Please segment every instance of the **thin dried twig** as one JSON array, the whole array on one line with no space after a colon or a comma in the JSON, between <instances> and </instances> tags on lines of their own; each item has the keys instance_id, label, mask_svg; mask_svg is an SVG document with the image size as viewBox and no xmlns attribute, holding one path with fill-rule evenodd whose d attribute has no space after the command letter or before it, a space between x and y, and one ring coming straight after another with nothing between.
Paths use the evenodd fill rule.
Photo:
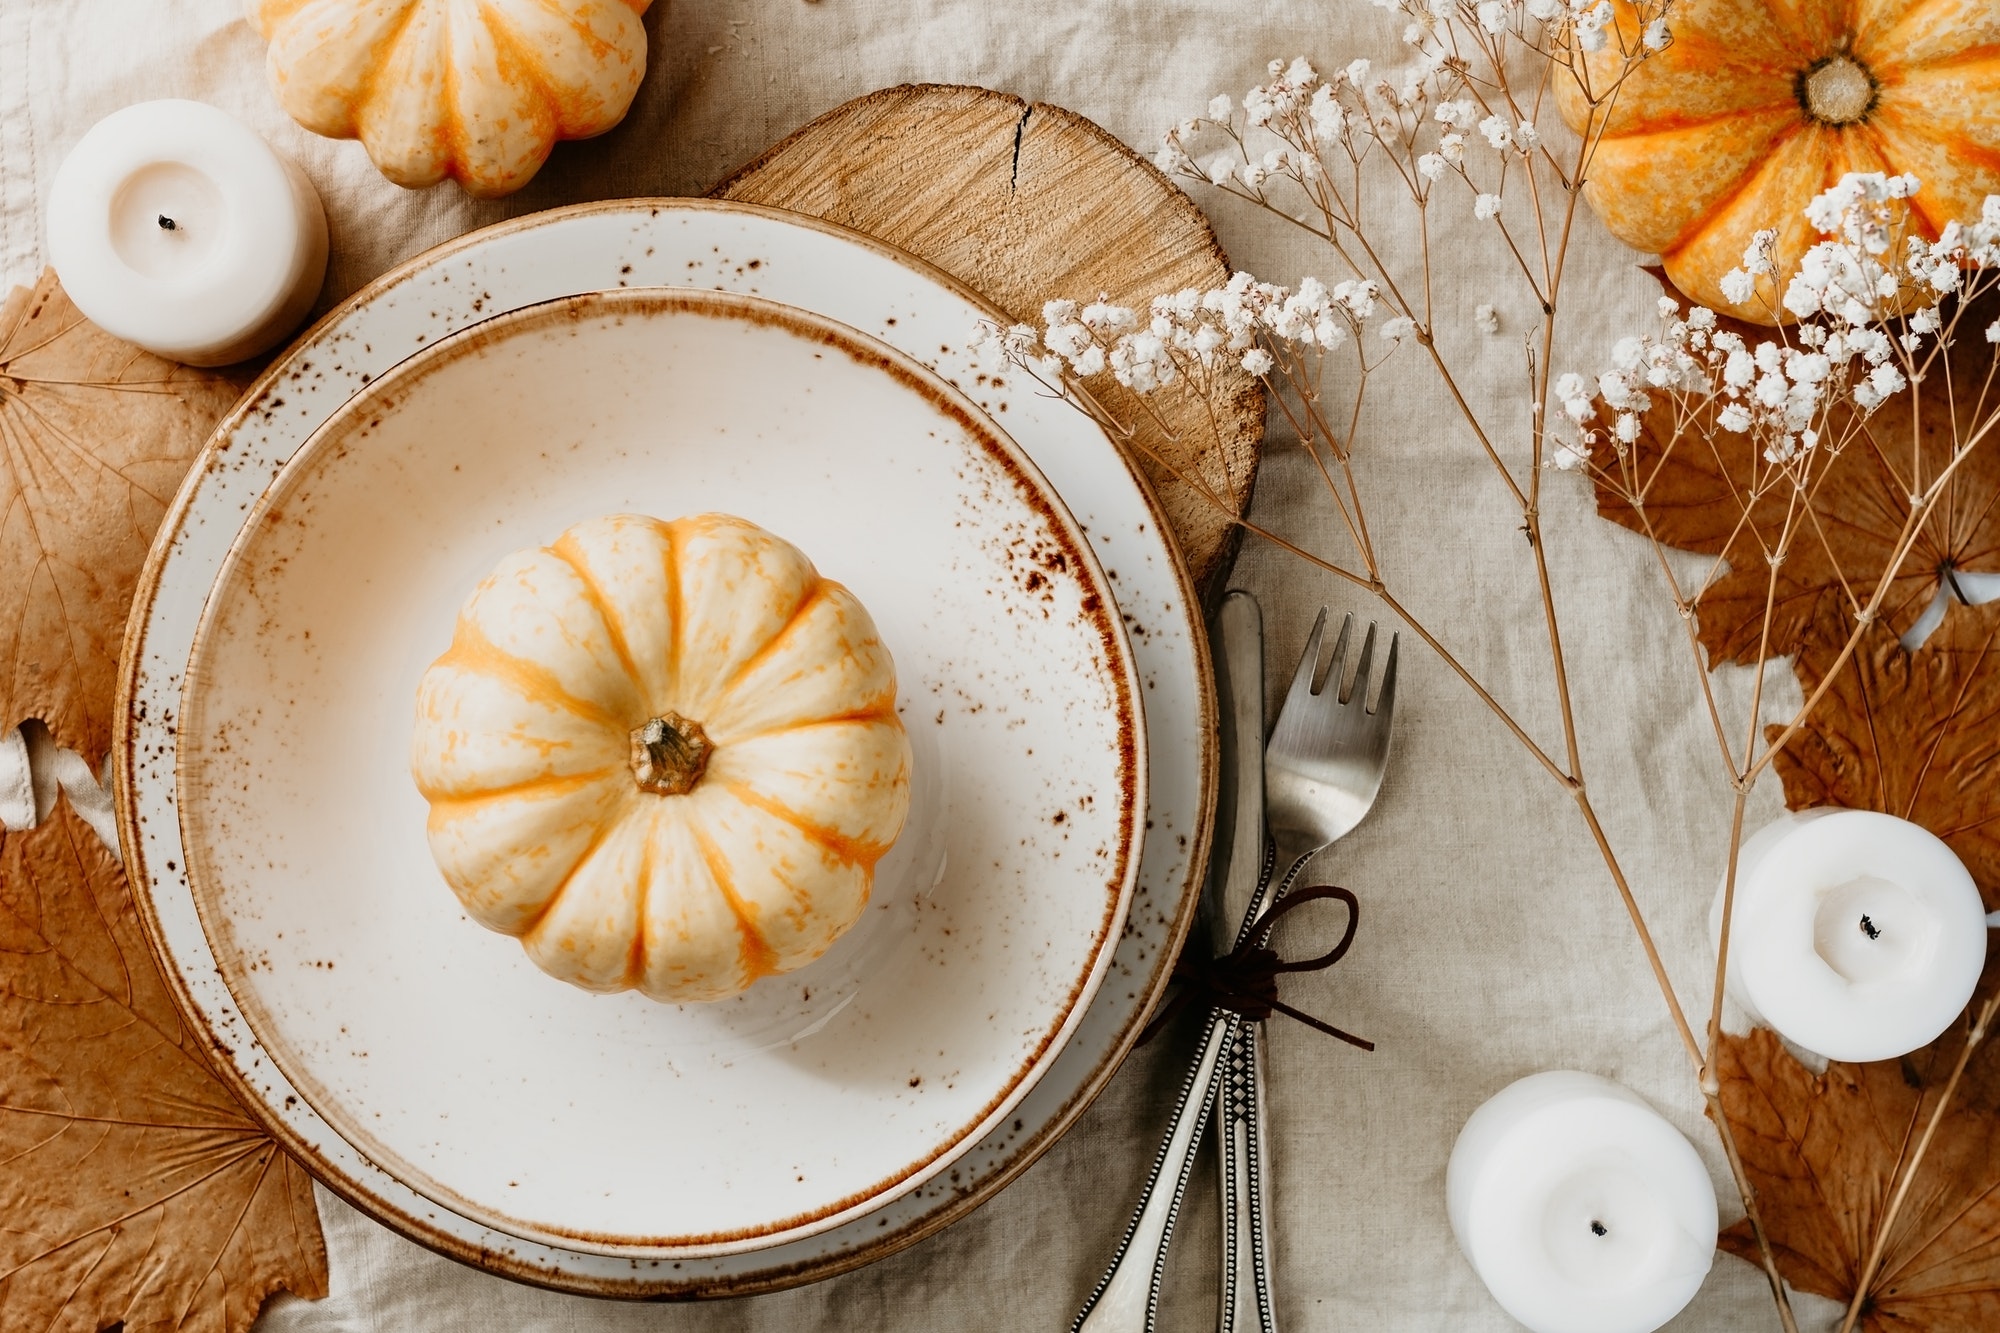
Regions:
<instances>
[{"instance_id":1,"label":"thin dried twig","mask_svg":"<svg viewBox=\"0 0 2000 1333\"><path fill-rule=\"evenodd\" d=\"M1129 442L1138 443L1090 394L1083 380L1109 365L1134 388L1209 393L1216 382L1211 364L1225 324L1231 357L1259 376L1309 459L1354 551L1354 564L1309 551L1232 513L1226 499L1197 484L1196 492L1241 526L1371 594L1429 646L1573 801L1626 911L1705 1099L1753 1230L1781 1324L1791 1333L1797 1326L1713 1072L1747 800L1758 779L1804 723L1879 612L1917 540L1951 496L1958 465L1991 429L1999 410L1967 432L1952 460L1927 480L1913 446L1908 519L1873 587L1859 588L1837 571L1857 620L1831 671L1775 735L1760 727L1781 568L1802 533L1830 548L1818 502L1832 463L1857 442L1872 449L1864 395L1888 392L1837 373L1831 389L1814 392L1814 429L1801 434L1789 405L1757 426L1762 444L1740 485L1718 444L1721 432L1739 430L1717 394L1720 339L1710 345L1709 398L1649 378L1634 400L1659 389L1673 426L1644 467L1624 434L1590 426L1552 381L1556 323L1580 196L1619 90L1649 49L1620 28L1613 76L1573 55L1571 17L1542 28L1489 32L1470 2L1440 18L1428 3L1406 11L1437 43L1432 71L1399 91L1357 66L1323 81L1302 63L1272 66L1273 81L1244 99L1244 117L1284 147L1257 159L1233 119L1219 110L1169 133L1166 166L1320 237L1357 291L1318 289L1312 317L1347 321L1306 337L1269 319L1281 300L1290 319L1294 293L1254 286L1159 298L1149 335L1128 332L1139 320L1101 307L1051 318L1041 345L1060 353L1053 371L1035 372L1034 330L1015 330L1014 359ZM1722 935L1705 1035L1690 1024L1644 915L1593 805L1585 775L1562 624L1542 533L1541 471L1579 460L1638 516L1684 634L1732 802L1722 893ZM1361 323L1378 297L1394 316L1381 330L1395 341L1415 344L1499 485L1517 507L1535 577L1561 734L1560 754L1530 734L1506 704L1405 603L1372 548L1364 493L1350 464L1373 362L1363 348ZM1532 403L1524 452L1530 463L1525 480L1515 474L1438 342L1429 205L1441 185L1471 190L1543 317L1526 350ZM1694 621L1734 557L1719 553L1697 587L1684 589L1645 503L1681 447L1705 448L1737 509L1724 553L1744 537L1767 565L1755 669L1738 752L1707 669ZM1415 272L1398 272L1372 239L1362 199L1374 178L1415 207ZM1588 105L1581 131L1561 154L1534 129L1557 77L1576 79ZM1324 364L1334 348L1354 362L1352 407L1337 433L1324 406ZM1491 203L1510 179L1524 186L1532 232L1518 231ZM1184 149L1195 133L1218 133L1232 146L1223 159L1198 168ZM1477 132L1499 152L1497 174L1482 183L1467 154ZM1945 361L1898 344L1900 374L1913 383ZM1542 61L1531 89L1511 77L1509 51L1524 46ZM1273 199L1268 183L1287 182L1309 206L1304 216ZM1755 269L1760 297L1776 305L1775 275ZM1673 0L1641 0L1640 23L1667 12ZM1266 322L1238 321L1247 301L1261 302ZM1223 315L1205 326L1192 298ZM1575 417L1579 443L1557 438ZM1989 371L1979 393L1982 405L1996 378ZM1784 357L1805 354L1783 341Z\"/></svg>"}]
</instances>

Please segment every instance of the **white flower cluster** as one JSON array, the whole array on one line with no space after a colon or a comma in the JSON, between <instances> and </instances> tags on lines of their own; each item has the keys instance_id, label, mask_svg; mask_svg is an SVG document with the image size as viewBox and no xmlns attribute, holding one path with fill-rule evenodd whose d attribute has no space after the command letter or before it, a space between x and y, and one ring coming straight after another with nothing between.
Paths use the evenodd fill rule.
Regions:
<instances>
[{"instance_id":1,"label":"white flower cluster","mask_svg":"<svg viewBox=\"0 0 2000 1333\"><path fill-rule=\"evenodd\" d=\"M1609 0L1600 1L1576 14L1574 21L1574 31L1577 43L1584 51L1592 53L1604 50L1609 43L1605 29L1610 26L1612 15Z\"/></svg>"},{"instance_id":2,"label":"white flower cluster","mask_svg":"<svg viewBox=\"0 0 2000 1333\"><path fill-rule=\"evenodd\" d=\"M1948 225L1937 242L1907 237L1899 271L1890 265L1897 219L1893 205L1917 192L1915 178L1851 174L1808 206L1808 217L1827 239L1810 249L1786 289L1785 307L1803 321L1789 336L1781 331L1755 344L1719 326L1716 312L1696 306L1683 316L1675 302L1662 297L1660 334L1622 339L1611 350L1612 367L1592 382L1573 372L1559 377L1553 396L1583 437L1557 446L1552 462L1561 469L1587 464L1593 439L1606 439L1620 452L1636 441L1654 390L1715 406L1714 423L1724 431L1750 434L1762 443L1765 461L1786 465L1817 447L1821 415L1831 403L1848 399L1866 415L1908 385L1900 356L1911 359L1943 324L1937 301L1957 291L1977 267L2000 263L2000 197L1988 197L1979 223ZM1772 256L1776 232L1760 231L1723 285L1726 297L1739 303L1753 296L1760 279L1776 277ZM1609 410L1610 427L1592 426L1601 406ZM1908 311L1899 336L1884 325ZM1986 334L2000 343L2000 320Z\"/></svg>"},{"instance_id":3,"label":"white flower cluster","mask_svg":"<svg viewBox=\"0 0 2000 1333\"><path fill-rule=\"evenodd\" d=\"M981 321L966 345L976 359L989 365L1009 364L1026 368L1039 379L1051 383L1062 375L1062 361L1042 352L1040 334L1033 325L1022 323L1003 328L989 321Z\"/></svg>"},{"instance_id":4,"label":"white flower cluster","mask_svg":"<svg viewBox=\"0 0 2000 1333\"><path fill-rule=\"evenodd\" d=\"M1457 14L1467 11L1479 30L1493 36L1520 31L1526 18L1555 29L1566 28L1584 51L1595 52L1606 48L1613 15L1611 0L1478 0L1462 5L1459 0L1372 0L1378 7L1410 15L1412 32L1429 32ZM1671 40L1664 16L1650 18L1643 30L1643 40L1649 50L1663 49Z\"/></svg>"},{"instance_id":5,"label":"white flower cluster","mask_svg":"<svg viewBox=\"0 0 2000 1333\"><path fill-rule=\"evenodd\" d=\"M1305 57L1271 61L1267 68L1268 82L1252 87L1240 100L1243 130L1269 130L1280 142L1260 155L1249 153L1235 124L1240 105L1227 94L1215 95L1202 115L1184 120L1167 131L1154 161L1164 173L1205 180L1216 186L1239 185L1255 193L1276 176L1305 183L1324 176L1323 154L1355 149L1354 134L1396 126L1398 113L1421 105L1428 97L1426 83L1436 66L1415 67L1394 80L1376 75L1369 60L1359 59L1323 78ZM1197 140L1215 131L1229 138L1232 148L1196 160Z\"/></svg>"},{"instance_id":6,"label":"white flower cluster","mask_svg":"<svg viewBox=\"0 0 2000 1333\"><path fill-rule=\"evenodd\" d=\"M1921 187L1913 175L1890 177L1880 173L1851 173L1808 205L1806 215L1826 238L1806 251L1784 290L1782 308L1796 318L1823 317L1859 326L1889 314L1908 312L1911 335L1931 333L1941 327L1940 301L1958 292L1968 269L2000 264L2000 199L1989 198L1977 223L1949 222L1936 242L1913 235L1902 236L1900 262L1894 253L1908 216L1905 202ZM1721 280L1724 296L1740 305L1757 299L1761 279L1776 277L1771 255L1777 233L1763 230L1755 237L1740 266Z\"/></svg>"},{"instance_id":7,"label":"white flower cluster","mask_svg":"<svg viewBox=\"0 0 2000 1333\"><path fill-rule=\"evenodd\" d=\"M1487 81L1474 79L1447 26L1472 23L1491 40L1533 41L1522 32L1530 22L1573 30L1580 42L1601 41L1612 14L1611 0L1485 0L1470 7L1456 0L1390 0L1388 6L1411 14L1415 61L1396 73L1382 74L1366 59L1357 59L1323 77L1306 57L1269 62L1266 80L1237 99L1218 93L1204 110L1167 130L1154 162L1167 175L1202 182L1271 206L1270 185L1293 181L1322 212L1347 213L1341 190L1345 169L1381 148L1397 161L1420 205L1427 203L1439 182L1456 175L1467 189L1473 215L1481 221L1499 218L1503 201L1497 182L1513 164L1543 151L1543 137L1534 120L1503 113L1513 102L1493 96ZM1653 19L1645 30L1648 51L1668 41L1663 19ZM1644 0L1647 14L1662 0ZM1475 162L1475 146L1490 155Z\"/></svg>"},{"instance_id":8,"label":"white flower cluster","mask_svg":"<svg viewBox=\"0 0 2000 1333\"><path fill-rule=\"evenodd\" d=\"M1345 346L1375 312L1378 294L1373 282L1349 280L1330 286L1308 276L1294 290L1256 281L1250 274L1238 272L1225 285L1205 291L1191 288L1153 298L1144 324L1135 310L1100 300L1085 305L1071 300L1053 300L1044 305L1042 331L1023 323L1004 330L987 325L974 345L1034 371L1050 383L1067 373L1086 379L1109 370L1120 384L1146 394L1220 362L1233 363L1252 375L1268 375L1277 363L1269 348L1278 344L1326 352Z\"/></svg>"},{"instance_id":9,"label":"white flower cluster","mask_svg":"<svg viewBox=\"0 0 2000 1333\"><path fill-rule=\"evenodd\" d=\"M1764 441L1766 461L1782 464L1815 447L1820 436L1813 425L1831 394L1847 388L1866 411L1903 386L1901 370L1889 363L1888 339L1878 330L1851 331L1844 343L1840 365L1823 349L1784 346L1773 339L1752 344L1735 332L1718 329L1716 312L1698 306L1681 318L1675 305L1658 336L1623 338L1612 348L1612 366L1593 383L1573 373L1560 377L1554 392L1565 413L1580 427L1596 416L1599 402L1612 411L1609 439L1620 452L1639 438L1641 415L1653 406L1649 388L1720 403L1714 421L1724 431L1755 434ZM1587 443L1559 445L1553 460L1558 467L1575 468L1588 460Z\"/></svg>"}]
</instances>

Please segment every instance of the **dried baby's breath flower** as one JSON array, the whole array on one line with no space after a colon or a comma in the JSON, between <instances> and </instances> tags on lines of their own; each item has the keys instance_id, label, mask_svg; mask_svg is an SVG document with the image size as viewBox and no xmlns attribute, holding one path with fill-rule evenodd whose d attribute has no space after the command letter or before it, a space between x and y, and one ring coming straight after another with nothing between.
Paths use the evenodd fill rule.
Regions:
<instances>
[{"instance_id":1,"label":"dried baby's breath flower","mask_svg":"<svg viewBox=\"0 0 2000 1333\"><path fill-rule=\"evenodd\" d=\"M1609 42L1605 29L1611 23L1612 11L1610 0L1599 0L1595 5L1576 14L1574 21L1576 41L1582 50L1592 53L1602 52Z\"/></svg>"},{"instance_id":2,"label":"dried baby's breath flower","mask_svg":"<svg viewBox=\"0 0 2000 1333\"><path fill-rule=\"evenodd\" d=\"M1986 200L1979 222L1949 224L1935 241L1905 234L1907 202L1921 187L1914 177L1854 172L1810 202L1805 212L1824 238L1806 251L1785 289L1783 307L1801 322L1751 346L1739 334L1719 330L1716 312L1697 306L1682 320L1678 302L1660 301L1661 332L1643 338L1621 338L1611 349L1612 366L1580 400L1562 390L1583 388L1581 377L1565 375L1558 388L1568 416L1582 429L1568 453L1590 455L1594 443L1619 454L1638 438L1622 413L1646 411L1639 383L1671 393L1682 430L1706 428L1757 439L1766 464L1795 473L1800 487L1822 451L1839 451L1847 441L1826 431L1849 407L1862 419L1908 387L1917 367L1946 331L1945 311L1935 298L1960 292L1982 268L1982 257L2000 241L2000 198ZM1760 279L1772 277L1775 228L1757 232L1738 267L1723 278L1723 295L1742 304L1760 298ZM1594 426L1599 402L1614 412L1611 427Z\"/></svg>"},{"instance_id":3,"label":"dried baby's breath flower","mask_svg":"<svg viewBox=\"0 0 2000 1333\"><path fill-rule=\"evenodd\" d=\"M1140 392L1137 410L1162 421L1151 395L1187 393L1214 403L1255 375L1326 486L1338 550L1312 550L1259 527L1192 472L1175 474L1245 527L1387 603L1433 646L1585 813L1614 881L1627 882L1590 809L1580 758L1566 675L1538 498L1541 467L1583 472L1602 488L1647 457L1657 421L1736 449L1776 485L1797 486L1850 444L1829 413L1842 404L1862 415L1918 378L1982 264L2000 274L2000 198L1934 242L1912 243L1899 220L1916 182L1883 176L1846 183L1814 206L1826 242L1796 276L1777 272L1774 217L1723 284L1731 303L1758 302L1802 322L1767 339L1747 338L1709 309L1661 300L1654 330L1615 341L1592 376L1551 368L1578 285L1563 278L1594 155L1621 89L1645 61L1674 42L1669 0L1610 0L1374 0L1395 15L1404 39L1398 65L1272 60L1254 86L1171 128L1155 160L1177 180L1268 212L1326 242L1331 279L1278 288L1241 273L1210 289L1160 294L1129 327L1086 322L1078 305L1050 310L1034 336L998 340L1019 366L1129 442L1139 437L1097 393L1106 376ZM1454 434L1480 450L1518 512L1542 595L1564 744L1536 735L1402 605L1374 545L1356 468L1357 436L1407 420L1400 406L1363 412L1374 368L1388 356L1417 357L1470 429ZM1464 344L1433 333L1467 317L1480 334L1497 333L1501 303L1534 323L1521 337L1526 413L1514 399L1493 410L1485 384L1466 374ZM1707 1056L1663 968L1654 975L1696 1068ZM1741 793L1772 754L1730 755L1730 779ZM1554 125L1558 91L1595 128L1575 135ZM1474 289L1454 282L1474 261L1457 249L1479 247L1487 262ZM1472 354L1489 371L1507 349L1487 343ZM1464 184L1478 228L1465 227L1456 179ZM1701 594L1675 591L1675 607L1685 614ZM1651 933L1635 912L1634 925L1651 953ZM1500 303L1488 278L1514 285ZM1641 509L1645 489L1634 479L1627 491Z\"/></svg>"}]
</instances>

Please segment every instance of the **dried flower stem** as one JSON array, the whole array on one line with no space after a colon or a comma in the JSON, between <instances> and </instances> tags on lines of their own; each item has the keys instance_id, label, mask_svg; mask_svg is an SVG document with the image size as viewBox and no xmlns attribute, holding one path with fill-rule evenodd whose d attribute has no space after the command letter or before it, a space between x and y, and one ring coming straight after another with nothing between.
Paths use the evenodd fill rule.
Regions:
<instances>
[{"instance_id":1,"label":"dried flower stem","mask_svg":"<svg viewBox=\"0 0 2000 1333\"><path fill-rule=\"evenodd\" d=\"M1705 1097L1713 1099L1719 1096L1719 1080L1713 1067L1713 1053L1719 1049L1722 1033L1723 1003L1732 931L1734 901L1737 882L1744 820L1749 792L1748 787L1738 787L1733 803L1729 847L1724 879L1712 1003L1707 1028L1707 1042L1701 1073L1701 1084Z\"/></svg>"},{"instance_id":2,"label":"dried flower stem","mask_svg":"<svg viewBox=\"0 0 2000 1333\"><path fill-rule=\"evenodd\" d=\"M1710 1120L1716 1127L1758 1247L1761 1263L1784 1333L1799 1333L1795 1316L1758 1206L1756 1191L1749 1183L1747 1170L1742 1161L1732 1125L1723 1110L1718 1092L1710 1094L1704 1089Z\"/></svg>"},{"instance_id":3,"label":"dried flower stem","mask_svg":"<svg viewBox=\"0 0 2000 1333\"><path fill-rule=\"evenodd\" d=\"M1371 594L1432 649L1574 802L1616 889L1695 1074L1747 1213L1783 1327L1797 1327L1714 1074L1746 801L1758 778L1801 727L1878 613L1937 505L1949 500L1958 465L1993 425L1985 420L1927 482L1914 433L1907 522L1865 600L1832 562L1856 622L1827 677L1775 736L1761 722L1781 567L1801 536L1832 549L1815 504L1835 458L1856 442L1875 450L1866 414L1939 363L1947 332L1923 352L1921 336L1890 340L1876 256L1892 249L1884 200L1908 197L1913 180L1851 177L1807 211L1828 235L1836 212L1847 240L1820 247L1820 285L1785 292L1786 307L1823 320L1754 350L1708 313L1671 304L1673 341L1619 343L1618 368L1591 384L1572 374L1552 384L1555 324L1584 181L1623 81L1662 41L1669 0L1642 7L1643 36L1609 31L1589 0L1465 0L1444 13L1431 3L1403 5L1422 58L1399 89L1359 61L1323 80L1303 60L1271 65L1272 82L1245 95L1241 131L1227 96L1168 134L1162 168L1206 183L1319 237L1351 277L1331 288L1307 278L1294 293L1238 275L1223 289L1158 296L1147 325L1130 309L1052 301L1045 334L1021 325L1003 335L1009 359L1177 476L1238 525ZM1588 790L1560 618L1542 529L1541 472L1584 465L1636 514L1675 606L1733 800L1722 894L1722 933L1706 1034L1696 1035ZM1563 739L1558 760L1399 597L1377 558L1351 458L1373 362L1361 340L1378 301L1394 316L1374 329L1393 345L1414 341L1519 514L1533 567ZM1356 564L1328 559L1233 513L1226 497L1150 450L1084 384L1106 369L1131 389L1158 427L1167 425L1144 396L1163 387L1210 396L1237 368L1261 378L1339 515ZM1541 314L1539 337L1525 348L1531 400L1525 483L1510 467L1438 343L1431 207L1441 188L1473 192L1475 218L1493 225ZM1742 750L1733 747L1694 624L1703 596L1730 568L1721 553L1695 588L1684 588L1644 505L1677 447L1706 446L1739 507L1724 553L1746 536L1768 568ZM1363 226L1364 163L1375 160L1379 177L1415 203L1416 274L1398 276ZM1910 308L1903 293L1956 290L1967 251L1942 243L1910 252L1909 275L1891 281L1890 314ZM1557 76L1576 78L1588 104L1583 127L1562 159L1536 126ZM1525 246L1467 152L1482 137L1495 153L1490 180L1523 181L1534 242ZM1354 399L1335 430L1322 401L1325 359L1341 348L1352 352ZM1652 390L1661 391L1674 427L1647 474L1633 449ZM1776 303L1769 238L1761 235L1733 282ZM1739 486L1717 441L1749 429L1764 447ZM1607 81L1572 55L1576 45L1599 51L1616 36L1619 71ZM1534 51L1539 75L1524 91L1509 74L1509 44ZM1289 181L1318 216L1300 216L1272 200L1266 181ZM1186 149L1204 133L1225 138L1232 152L1198 167ZM1253 158L1245 133L1263 129L1282 147ZM1990 206L1981 246L2000 244L2000 199ZM1939 328L1935 304L1910 323L1917 335ZM1866 278L1865 303L1841 285L1852 271ZM1591 426L1599 399L1616 412L1611 427ZM1575 424L1580 443L1558 439L1556 425ZM1781 516L1760 528L1757 515L1775 502Z\"/></svg>"}]
</instances>

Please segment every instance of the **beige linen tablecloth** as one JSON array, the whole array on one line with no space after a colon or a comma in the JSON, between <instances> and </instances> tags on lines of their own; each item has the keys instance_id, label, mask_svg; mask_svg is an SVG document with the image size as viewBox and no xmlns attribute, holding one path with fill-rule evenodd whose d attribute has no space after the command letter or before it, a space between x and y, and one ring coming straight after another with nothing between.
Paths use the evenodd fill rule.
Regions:
<instances>
[{"instance_id":1,"label":"beige linen tablecloth","mask_svg":"<svg viewBox=\"0 0 2000 1333\"><path fill-rule=\"evenodd\" d=\"M1600 1072L1639 1090L1689 1134L1710 1161L1728 1219L1739 1212L1689 1071L1603 868L1565 798L1437 660L1405 642L1395 760L1374 816L1320 864L1317 875L1355 888L1366 910L1352 955L1332 972L1288 980L1292 1000L1380 1043L1371 1056L1282 1024L1269 1043L1280 1313L1288 1329L1481 1330L1513 1328L1455 1249L1444 1210L1443 1175L1453 1137L1474 1106L1519 1075L1562 1066ZM1399 23L1361 1L1116 0L674 0L651 15L652 71L626 124L600 141L563 147L535 183L505 203L473 203L451 186L410 194L379 179L358 144L315 139L285 121L265 86L262 47L233 0L0 0L0 278L28 284L44 264L43 208L56 165L90 124L123 104L171 95L207 100L246 120L303 163L329 206L335 249L326 303L429 245L504 216L601 196L697 193L765 145L846 98L904 80L978 83L1077 109L1149 152L1160 129L1225 89L1241 94L1272 56L1308 53L1325 69L1361 53L1394 62ZM857 1273L795 1292L688 1308L625 1305L532 1291L434 1257L322 1193L333 1294L320 1303L275 1299L259 1327L279 1331L874 1329L1063 1329L1124 1227L1186 1056L1184 1039L1140 1052L1071 1134L997 1201L934 1239ZM1640 542L1596 518L1576 478L1557 475L1545 489L1550 543L1596 800L1690 1006L1707 1006L1705 912L1719 873L1729 809L1682 638ZM1364 445L1374 533L1409 602L1546 738L1556 737L1544 646L1516 516L1413 358L1386 381ZM1595 369L1613 337L1650 319L1654 292L1629 255L1587 219L1577 246L1561 368ZM1374 614L1352 591L1253 541L1233 577L1263 599L1273 678L1287 676L1319 603ZM1202 197L1235 263L1280 282L1323 267L1309 240L1226 199ZM1199 1330L1213 1319L1213 1191L1205 1169L1175 1250L1164 1326ZM1336 537L1303 461L1274 448L1257 489L1255 517L1291 537L1330 543ZM1775 1327L1760 1275L1724 1256L1675 1330ZM1444 335L1480 356L1473 387L1520 408L1521 341L1530 313L1502 303L1497 337L1455 326ZM1469 219L1443 237L1446 299L1492 300ZM1765 782L1751 811L1756 823L1780 808L1776 784ZM1744 679L1726 673L1721 693L1740 709ZM1797 698L1787 674L1774 707Z\"/></svg>"}]
</instances>

